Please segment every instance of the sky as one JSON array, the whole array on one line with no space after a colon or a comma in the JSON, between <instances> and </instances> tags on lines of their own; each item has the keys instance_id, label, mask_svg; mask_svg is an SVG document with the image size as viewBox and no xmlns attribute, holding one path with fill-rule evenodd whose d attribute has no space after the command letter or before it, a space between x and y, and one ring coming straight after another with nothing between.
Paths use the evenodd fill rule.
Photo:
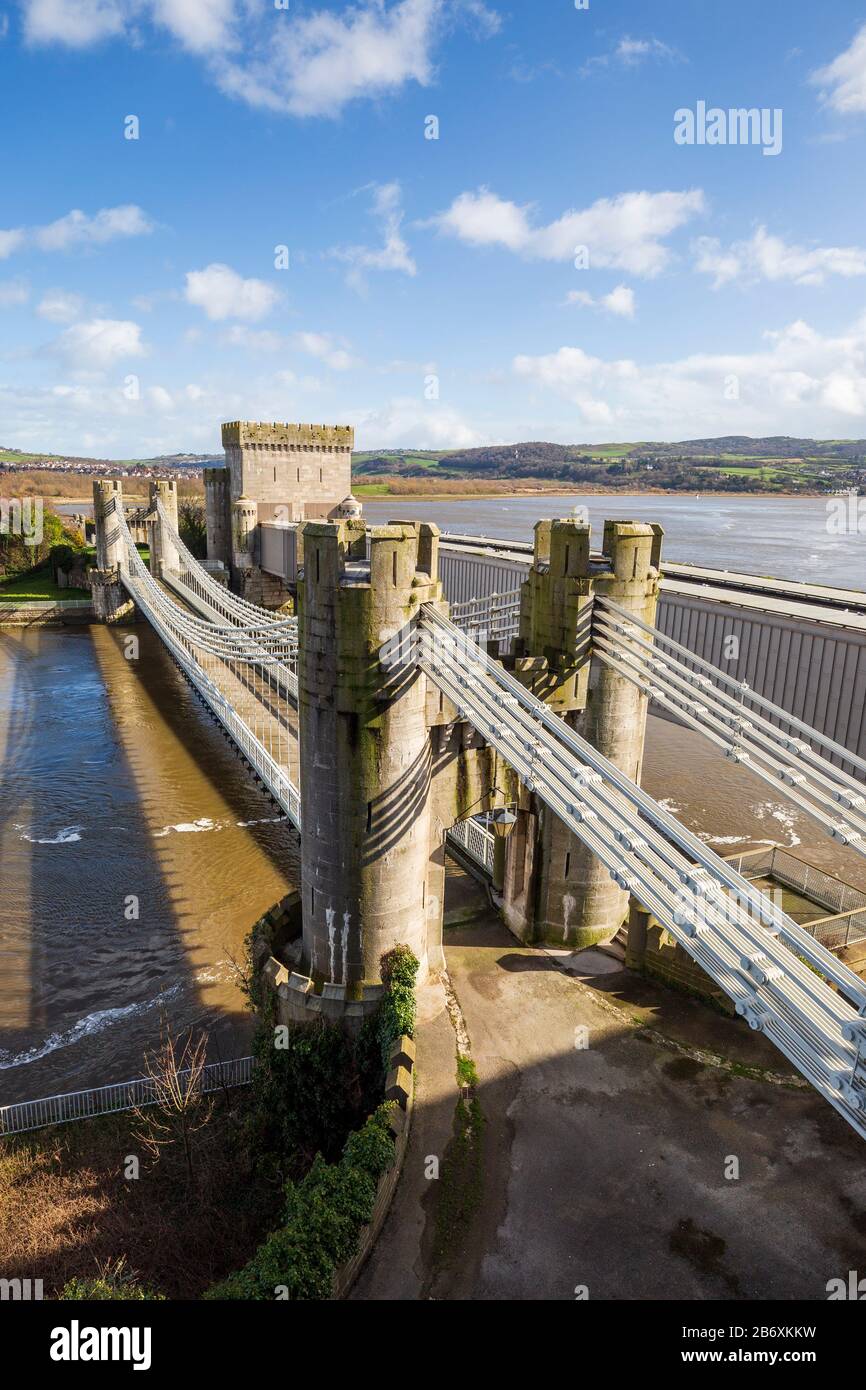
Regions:
<instances>
[{"instance_id":1,"label":"sky","mask_svg":"<svg viewBox=\"0 0 866 1390\"><path fill-rule=\"evenodd\" d=\"M866 1L758 0L354 0L0 0L0 68L4 98L0 224L0 446L115 458L220 450L219 423L236 418L352 424L358 448L458 448L526 440L590 443L741 434L866 437Z\"/></svg>"}]
</instances>

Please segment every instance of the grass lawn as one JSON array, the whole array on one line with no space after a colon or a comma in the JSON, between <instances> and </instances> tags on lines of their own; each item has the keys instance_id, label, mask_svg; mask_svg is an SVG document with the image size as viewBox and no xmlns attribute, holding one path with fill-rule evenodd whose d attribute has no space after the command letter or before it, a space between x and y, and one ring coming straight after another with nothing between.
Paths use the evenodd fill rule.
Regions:
<instances>
[{"instance_id":1,"label":"grass lawn","mask_svg":"<svg viewBox=\"0 0 866 1390\"><path fill-rule=\"evenodd\" d=\"M36 601L74 599L90 599L90 589L68 588L61 589L53 580L50 571L38 569L0 583L0 600L11 599L22 601Z\"/></svg>"},{"instance_id":2,"label":"grass lawn","mask_svg":"<svg viewBox=\"0 0 866 1390\"><path fill-rule=\"evenodd\" d=\"M18 601L75 600L88 599L92 596L89 588L61 588L54 582L49 565L44 563L31 570L7 580L0 580L0 602L13 599ZM136 547L144 563L149 565L149 548L145 545L141 544ZM95 564L95 547L86 547L85 554L88 563Z\"/></svg>"}]
</instances>

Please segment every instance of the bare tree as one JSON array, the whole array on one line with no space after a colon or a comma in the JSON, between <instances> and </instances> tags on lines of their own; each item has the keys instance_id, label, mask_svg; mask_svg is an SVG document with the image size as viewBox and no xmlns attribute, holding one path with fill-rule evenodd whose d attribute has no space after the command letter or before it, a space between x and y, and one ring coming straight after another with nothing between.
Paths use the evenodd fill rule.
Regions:
<instances>
[{"instance_id":1,"label":"bare tree","mask_svg":"<svg viewBox=\"0 0 866 1390\"><path fill-rule=\"evenodd\" d=\"M135 1107L132 1113L137 1128L132 1133L156 1162L165 1150L179 1149L183 1154L189 1180L193 1178L193 1136L209 1122L213 1109L213 1100L203 1094L202 1085L207 1052L207 1035L203 1032L195 1039L190 1032L182 1043L163 1024L160 1043L156 1050L145 1057L145 1072L153 1098L153 1104Z\"/></svg>"}]
</instances>

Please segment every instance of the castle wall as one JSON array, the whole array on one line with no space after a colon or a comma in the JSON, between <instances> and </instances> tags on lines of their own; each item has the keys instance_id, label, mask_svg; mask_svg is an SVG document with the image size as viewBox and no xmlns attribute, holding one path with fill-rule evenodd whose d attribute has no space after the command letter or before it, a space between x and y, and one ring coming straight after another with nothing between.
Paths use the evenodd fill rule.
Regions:
<instances>
[{"instance_id":1,"label":"castle wall","mask_svg":"<svg viewBox=\"0 0 866 1390\"><path fill-rule=\"evenodd\" d=\"M257 501L259 521L275 519L289 521L329 517L351 490L351 457L355 434L352 427L235 421L223 425L222 437L233 500L243 495Z\"/></svg>"},{"instance_id":2,"label":"castle wall","mask_svg":"<svg viewBox=\"0 0 866 1390\"><path fill-rule=\"evenodd\" d=\"M208 467L203 470L207 535L207 561L212 564L219 563L228 568L231 561L231 520L230 515L229 476L225 468L218 467Z\"/></svg>"}]
</instances>

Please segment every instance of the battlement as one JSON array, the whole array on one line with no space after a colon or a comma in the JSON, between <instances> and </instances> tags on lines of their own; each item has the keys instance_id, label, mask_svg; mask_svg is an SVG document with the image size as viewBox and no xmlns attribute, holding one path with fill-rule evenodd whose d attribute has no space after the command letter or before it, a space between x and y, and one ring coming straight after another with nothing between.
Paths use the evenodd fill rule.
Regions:
<instances>
[{"instance_id":1,"label":"battlement","mask_svg":"<svg viewBox=\"0 0 866 1390\"><path fill-rule=\"evenodd\" d=\"M354 444L354 427L343 425L271 423L246 421L233 421L222 424L222 443L225 448L231 447L285 450L298 450L351 451Z\"/></svg>"}]
</instances>

